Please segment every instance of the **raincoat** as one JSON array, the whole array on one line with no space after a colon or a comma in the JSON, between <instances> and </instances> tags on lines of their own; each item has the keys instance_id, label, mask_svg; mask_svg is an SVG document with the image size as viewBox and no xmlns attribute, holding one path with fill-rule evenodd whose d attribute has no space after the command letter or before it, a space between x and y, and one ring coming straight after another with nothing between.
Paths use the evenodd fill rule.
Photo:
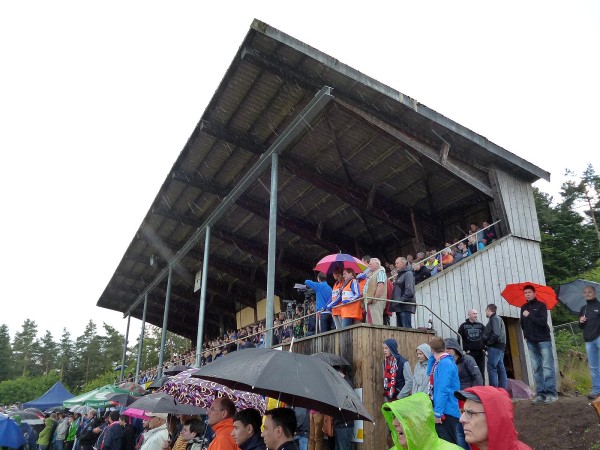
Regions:
<instances>
[{"instance_id":1,"label":"raincoat","mask_svg":"<svg viewBox=\"0 0 600 450\"><path fill-rule=\"evenodd\" d=\"M38 439L37 444L43 446L48 446L51 440L53 430L54 426L54 421L50 418L46 418L44 421L45 427L40 433Z\"/></svg>"},{"instance_id":2,"label":"raincoat","mask_svg":"<svg viewBox=\"0 0 600 450\"><path fill-rule=\"evenodd\" d=\"M406 450L458 450L462 448L439 438L436 432L433 411L431 405L431 401L427 395L421 391L408 397L388 403L384 403L382 407L382 413L387 423L391 433L394 445L391 450L399 450L404 449L398 443L398 436L393 425L394 417L397 418L403 427L407 442Z\"/></svg>"},{"instance_id":3,"label":"raincoat","mask_svg":"<svg viewBox=\"0 0 600 450\"><path fill-rule=\"evenodd\" d=\"M508 393L504 389L487 386L475 386L464 390L478 396L482 401L486 419L488 431L488 450L532 450L530 447L518 440L517 432L514 426L514 418L513 405ZM471 444L472 450L480 450L476 445Z\"/></svg>"}]
</instances>

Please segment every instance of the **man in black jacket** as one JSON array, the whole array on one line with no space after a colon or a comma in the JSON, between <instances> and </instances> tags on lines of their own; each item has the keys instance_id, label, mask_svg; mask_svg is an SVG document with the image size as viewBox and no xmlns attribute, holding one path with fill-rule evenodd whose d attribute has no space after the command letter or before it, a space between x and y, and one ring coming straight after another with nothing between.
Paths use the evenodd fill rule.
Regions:
<instances>
[{"instance_id":1,"label":"man in black jacket","mask_svg":"<svg viewBox=\"0 0 600 450\"><path fill-rule=\"evenodd\" d=\"M487 367L489 382L491 386L507 389L507 376L504 364L504 352L506 345L506 330L502 319L496 315L497 307L495 304L489 304L486 309L486 315L488 322L485 327L482 338L487 350L487 354L488 358Z\"/></svg>"},{"instance_id":2,"label":"man in black jacket","mask_svg":"<svg viewBox=\"0 0 600 450\"><path fill-rule=\"evenodd\" d=\"M99 435L100 431L98 427L100 425L100 421L96 416L98 410L91 409L86 416L82 427L78 436L81 450L91 450L97 439Z\"/></svg>"},{"instance_id":3,"label":"man in black jacket","mask_svg":"<svg viewBox=\"0 0 600 450\"><path fill-rule=\"evenodd\" d=\"M588 397L590 399L595 399L600 397L600 303L597 298L596 293L596 289L591 285L584 287L584 296L587 304L581 308L579 322L579 326L583 329L583 333L592 381L592 390Z\"/></svg>"},{"instance_id":4,"label":"man in black jacket","mask_svg":"<svg viewBox=\"0 0 600 450\"><path fill-rule=\"evenodd\" d=\"M412 328L412 316L415 312L416 308L415 301L415 283L413 271L408 268L407 263L407 259L403 257L398 257L395 262L395 266L398 272L394 284L392 294L392 299L398 301L405 303L392 303L390 307L390 312L396 312L397 326L405 328Z\"/></svg>"},{"instance_id":5,"label":"man in black jacket","mask_svg":"<svg viewBox=\"0 0 600 450\"><path fill-rule=\"evenodd\" d=\"M482 337L485 329L484 325L478 321L478 312L474 309L468 310L468 319L459 327L458 332L462 340L462 347L465 353L474 358L482 376L485 374L485 360L484 345Z\"/></svg>"},{"instance_id":6,"label":"man in black jacket","mask_svg":"<svg viewBox=\"0 0 600 450\"><path fill-rule=\"evenodd\" d=\"M535 287L531 285L527 285L522 289L527 302L521 309L521 327L526 340L529 352L536 385L536 395L531 402L535 404L543 402L548 404L558 400L558 395L556 389L556 383L555 366L550 331L548 324L548 311L545 303L541 302L536 298Z\"/></svg>"}]
</instances>

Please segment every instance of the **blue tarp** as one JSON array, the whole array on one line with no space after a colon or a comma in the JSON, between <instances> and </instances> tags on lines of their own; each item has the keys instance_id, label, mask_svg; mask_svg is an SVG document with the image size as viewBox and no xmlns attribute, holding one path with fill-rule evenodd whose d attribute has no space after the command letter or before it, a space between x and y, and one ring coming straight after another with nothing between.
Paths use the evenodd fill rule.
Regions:
<instances>
[{"instance_id":1,"label":"blue tarp","mask_svg":"<svg viewBox=\"0 0 600 450\"><path fill-rule=\"evenodd\" d=\"M45 393L38 398L29 402L23 404L23 408L33 407L43 411L52 407L58 406L62 406L63 402L64 401L74 397L62 384L59 380Z\"/></svg>"}]
</instances>

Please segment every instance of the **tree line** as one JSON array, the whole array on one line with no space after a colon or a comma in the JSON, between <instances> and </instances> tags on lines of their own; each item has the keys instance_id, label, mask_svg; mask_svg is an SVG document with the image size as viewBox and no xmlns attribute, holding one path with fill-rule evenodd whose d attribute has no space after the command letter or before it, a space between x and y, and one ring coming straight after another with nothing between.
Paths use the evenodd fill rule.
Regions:
<instances>
[{"instance_id":1,"label":"tree line","mask_svg":"<svg viewBox=\"0 0 600 450\"><path fill-rule=\"evenodd\" d=\"M90 319L82 335L73 340L67 328L57 342L48 330L40 339L36 322L27 318L11 343L8 327L4 324L0 326L0 404L29 401L42 394L59 379L74 395L113 382L121 373L116 370L121 362L124 338L113 326L103 323L104 334L99 336L95 323ZM580 177L569 171L570 178L563 184L557 202L548 194L534 188L534 195L541 235L541 249L547 285L557 288L560 284L579 278L600 282L600 232L598 226L600 219L600 176L596 175L593 167L589 165ZM145 331L141 363L143 369L154 367L158 364L161 339L161 329L148 324ZM171 333L167 333L165 361L174 353L181 354L192 346L190 341ZM574 316L559 304L552 312L554 324L559 324L575 320ZM127 373L135 371L137 360L137 339L135 344L128 348L126 357Z\"/></svg>"}]
</instances>

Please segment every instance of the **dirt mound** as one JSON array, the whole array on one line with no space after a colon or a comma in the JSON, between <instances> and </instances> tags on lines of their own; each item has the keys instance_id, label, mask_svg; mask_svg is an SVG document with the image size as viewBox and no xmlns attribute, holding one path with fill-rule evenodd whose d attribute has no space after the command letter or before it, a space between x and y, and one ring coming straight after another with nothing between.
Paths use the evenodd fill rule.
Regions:
<instances>
[{"instance_id":1,"label":"dirt mound","mask_svg":"<svg viewBox=\"0 0 600 450\"><path fill-rule=\"evenodd\" d=\"M530 446L535 450L550 449L555 450L559 449L600 450L600 423L598 415L586 397L565 397L561 396L557 402L549 405L542 404L534 405L528 400L523 400L515 402L515 424L519 434L519 439Z\"/></svg>"}]
</instances>

